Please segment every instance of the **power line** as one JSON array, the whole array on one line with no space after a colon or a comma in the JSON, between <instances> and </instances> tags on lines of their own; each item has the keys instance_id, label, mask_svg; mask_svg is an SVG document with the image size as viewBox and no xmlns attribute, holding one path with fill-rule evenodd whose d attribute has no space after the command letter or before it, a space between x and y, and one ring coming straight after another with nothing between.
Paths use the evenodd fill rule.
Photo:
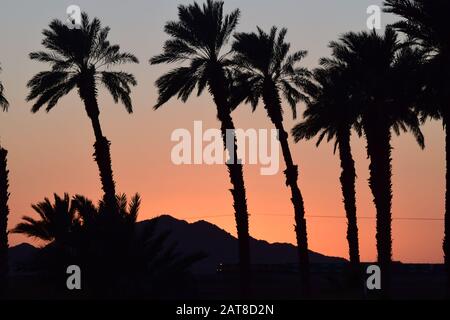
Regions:
<instances>
[{"instance_id":1,"label":"power line","mask_svg":"<svg viewBox=\"0 0 450 320\"><path fill-rule=\"evenodd\" d=\"M407 221L444 221L444 219L442 218L435 218L415 217L393 217L392 220ZM344 219L348 219L344 216L337 216L317 215L307 215L306 218L323 218ZM368 216L360 216L356 218L358 219L375 220L376 220L376 217Z\"/></svg>"},{"instance_id":2,"label":"power line","mask_svg":"<svg viewBox=\"0 0 450 320\"><path fill-rule=\"evenodd\" d=\"M392 220L403 221L444 221L444 218L438 218L416 217L393 217ZM195 216L186 217L182 218L197 219L217 218L224 217L234 217L234 214L221 214L217 215ZM348 219L344 216L330 215L306 215L305 218L333 219ZM252 214L249 216L265 216L286 217L293 217L293 215L283 214L268 213L266 214ZM358 216L357 219L368 220L376 220L376 217L372 216Z\"/></svg>"}]
</instances>

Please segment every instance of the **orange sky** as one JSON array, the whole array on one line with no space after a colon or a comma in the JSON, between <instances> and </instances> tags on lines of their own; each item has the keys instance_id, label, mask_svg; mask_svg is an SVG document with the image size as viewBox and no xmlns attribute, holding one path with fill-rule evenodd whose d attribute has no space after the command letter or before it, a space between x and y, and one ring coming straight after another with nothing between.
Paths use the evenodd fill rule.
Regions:
<instances>
[{"instance_id":1,"label":"orange sky","mask_svg":"<svg viewBox=\"0 0 450 320\"><path fill-rule=\"evenodd\" d=\"M151 56L160 52L165 36L162 31L163 22L175 18L177 1L138 1L127 7L120 1L81 1L77 3L91 15L99 16L103 23L111 27L111 41L120 43L123 49L135 53L141 61L140 65L125 68L136 75L139 84L133 93L135 114L129 115L102 90L100 95L101 121L105 135L112 141L112 160L118 191L131 194L138 191L143 197L141 220L165 213L191 221L203 218L235 234L235 226L226 168L222 165L209 166L203 165L176 166L171 163L170 152L175 143L170 141L172 130L179 128L192 129L194 120L204 120L203 128L216 128L215 108L209 96L194 97L186 104L173 100L156 112L151 108L156 100L155 79L168 69L162 66L152 67L146 62ZM29 205L55 193L80 193L97 200L101 195L97 168L92 158L94 137L82 104L75 92L64 98L51 113L30 114L30 104L25 102L27 80L47 66L30 61L27 57L28 52L40 49L41 31L53 17L62 17L69 2L54 3L49 0L31 4L24 0L2 2L0 10L0 60L3 70L0 75L12 108L0 118L1 144L9 150L8 164L10 171L10 227L14 226L23 214L33 214ZM226 0L225 9L242 8L242 20L238 31L253 30L257 24L266 29L273 24L289 28L288 38L294 49L307 49L310 53L304 64L309 67L316 67L318 58L330 54L326 44L344 31L365 29L366 5L381 2L355 0L340 4L322 1L278 1L276 8L271 1L246 1ZM393 218L416 217L444 218L444 138L441 122L432 122L423 127L428 147L422 152L410 135L394 138L393 165ZM275 242L295 242L293 213L282 173L275 176L260 176L259 166L245 166L245 173L252 237ZM323 144L318 150L313 141L292 146L294 157L300 168L300 186L304 195L307 215L322 215L345 216L339 182L339 158L333 155L333 145ZM394 259L411 262L442 262L443 221L415 221L393 220ZM347 257L346 219L308 218L309 248L324 254ZM375 212L367 182L368 166L363 140L354 138L352 144L357 170L357 203L359 216L373 217ZM375 260L375 219L359 219L361 254L363 260ZM248 106L242 106L233 115L237 128L271 128L262 107L253 115ZM11 235L12 245L24 241L23 237ZM288 120L285 127L290 129L295 122ZM383 23L391 21L392 17L384 17ZM299 104L299 114L305 109ZM21 24L17 17L25 18Z\"/></svg>"}]
</instances>

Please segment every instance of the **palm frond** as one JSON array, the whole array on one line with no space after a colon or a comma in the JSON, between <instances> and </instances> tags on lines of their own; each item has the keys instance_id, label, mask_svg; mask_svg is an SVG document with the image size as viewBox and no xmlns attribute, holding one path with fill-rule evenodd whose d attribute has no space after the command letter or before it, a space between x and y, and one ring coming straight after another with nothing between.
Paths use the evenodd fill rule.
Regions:
<instances>
[{"instance_id":1,"label":"palm frond","mask_svg":"<svg viewBox=\"0 0 450 320\"><path fill-rule=\"evenodd\" d=\"M228 53L221 52L239 21L240 11L236 10L227 15L223 14L223 1L208 0L202 5L196 3L178 6L178 21L171 21L165 24L164 31L171 37L165 42L162 53L151 58L149 64L174 63L185 63L186 65L177 67L160 77L156 82L159 94L158 100L154 108L157 109L175 96L185 103L196 87L199 96L209 84L214 70L226 73L225 69L229 64Z\"/></svg>"},{"instance_id":2,"label":"palm frond","mask_svg":"<svg viewBox=\"0 0 450 320\"><path fill-rule=\"evenodd\" d=\"M129 73L122 72L102 71L101 74L101 80L102 84L106 87L112 96L115 103L122 102L128 112L132 113L133 111L130 94L131 94L131 90L130 85L134 86L138 85L133 75Z\"/></svg>"},{"instance_id":3,"label":"palm frond","mask_svg":"<svg viewBox=\"0 0 450 320\"><path fill-rule=\"evenodd\" d=\"M177 96L185 102L189 96L194 89L197 82L196 71L189 67L180 67L170 71L161 77L156 81L156 85L158 89L159 95L158 101L154 108L156 110L172 98L172 97Z\"/></svg>"},{"instance_id":4,"label":"palm frond","mask_svg":"<svg viewBox=\"0 0 450 320\"><path fill-rule=\"evenodd\" d=\"M2 111L7 111L9 106L9 102L8 101L4 95L4 89L3 85L0 80L0 107L4 110ZM1 67L0 70L1 72Z\"/></svg>"}]
</instances>

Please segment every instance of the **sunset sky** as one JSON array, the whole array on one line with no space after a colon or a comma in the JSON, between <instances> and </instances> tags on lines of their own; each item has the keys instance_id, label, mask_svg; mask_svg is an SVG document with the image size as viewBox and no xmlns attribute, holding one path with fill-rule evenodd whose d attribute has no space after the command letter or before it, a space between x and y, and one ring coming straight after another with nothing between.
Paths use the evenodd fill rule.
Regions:
<instances>
[{"instance_id":1,"label":"sunset sky","mask_svg":"<svg viewBox=\"0 0 450 320\"><path fill-rule=\"evenodd\" d=\"M8 165L10 172L10 228L20 221L21 216L32 214L31 205L55 193L83 194L97 201L101 196L98 168L92 158L94 135L83 105L75 91L66 97L48 114L43 110L35 115L30 112L31 104L24 101L27 94L26 82L37 72L48 69L47 65L29 60L28 53L41 49L42 31L53 18L64 19L67 6L77 4L92 17L97 16L105 26L111 26L110 41L121 45L122 50L134 53L142 63L121 68L136 75L138 83L132 94L135 113L128 115L122 105L116 105L103 87L99 94L100 118L104 133L112 143L113 168L118 191L131 195L138 191L143 197L140 220L164 214L191 221L207 220L235 235L235 227L228 175L224 165L194 165L176 166L170 161L171 149L176 144L169 139L174 129L183 128L193 130L194 120L203 120L204 128L218 128L215 106L207 93L198 99L195 95L185 104L172 100L156 112L152 109L157 97L154 81L167 70L168 66L150 66L147 59L161 52L166 36L163 31L164 22L177 18L177 4L193 1L158 0L108 1L90 0L50 1L2 0L0 6L0 60L3 71L0 75L10 106L9 112L0 115L0 134L2 146L9 150ZM409 133L393 139L393 259L407 262L442 262L443 221L445 172L443 131L441 122L429 122L423 128L426 139L426 148L423 152ZM309 50L303 66L315 68L320 57L329 55L328 43L344 32L366 30L367 6L374 4L381 5L382 0L225 0L225 12L241 8L241 20L237 31L254 31L257 25L267 30L274 25L288 28L287 39L295 50ZM310 249L328 255L347 257L346 223L339 180L339 158L333 154L333 145L324 143L317 149L314 141L295 145L291 139L291 149L300 168L299 182L305 201ZM259 166L245 166L245 178L250 216L250 232L253 237L271 242L295 242L293 211L282 172L284 165L280 158L281 170L277 176L261 176ZM357 168L357 200L359 232L362 261L376 259L374 207L368 184L368 163L364 139L353 137L352 146ZM243 104L232 114L237 128L272 128L261 105L254 114L249 106ZM286 108L285 127L290 130L296 122L291 120L291 112ZM12 245L28 240L22 236L10 235ZM386 25L395 19L383 13L382 24ZM401 219L406 217L436 219L423 221ZM303 114L304 105L299 104L298 113ZM343 218L325 218L316 216L339 216Z\"/></svg>"}]
</instances>

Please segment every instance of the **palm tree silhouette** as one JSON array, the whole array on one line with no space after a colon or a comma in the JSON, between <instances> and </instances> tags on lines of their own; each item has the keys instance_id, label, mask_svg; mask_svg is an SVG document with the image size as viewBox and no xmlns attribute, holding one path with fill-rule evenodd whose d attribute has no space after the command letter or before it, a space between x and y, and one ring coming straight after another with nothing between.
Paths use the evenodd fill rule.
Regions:
<instances>
[{"instance_id":1,"label":"palm tree silhouette","mask_svg":"<svg viewBox=\"0 0 450 320\"><path fill-rule=\"evenodd\" d=\"M176 250L176 244L168 241L169 231L157 232L158 218L147 221L138 228L137 222L141 200L138 194L132 197L129 202L125 195L116 196L117 208L115 215L111 215L109 206L102 200L97 206L85 196L77 195L71 199L67 193L62 197L55 194L53 203L47 198L32 207L38 215L38 220L26 215L22 220L11 232L21 234L43 241L44 245L33 268L35 272L47 274L56 279L56 283L61 283L61 275L65 277L65 271L68 265L75 264L82 268L88 292L96 297L139 297L151 295L157 297L158 293L170 284L172 290L176 290L177 281L183 278L191 265L204 257L203 253L197 253L185 255Z\"/></svg>"},{"instance_id":2,"label":"palm tree silhouette","mask_svg":"<svg viewBox=\"0 0 450 320\"><path fill-rule=\"evenodd\" d=\"M9 197L8 186L9 188L7 162L7 153L9 152L0 145L0 298L6 288L6 278L8 271L8 236L7 227L9 211L8 203ZM4 95L4 87L0 81L0 107L3 111L7 111L9 104Z\"/></svg>"},{"instance_id":3,"label":"palm tree silhouette","mask_svg":"<svg viewBox=\"0 0 450 320\"><path fill-rule=\"evenodd\" d=\"M356 178L355 162L352 155L350 141L352 127L357 124L358 114L358 109L353 103L348 85L348 79L345 79L345 72L336 68L319 68L314 71L314 81L307 88L307 92L311 98L304 113L304 120L293 128L292 132L297 142L303 139L309 140L319 135L316 146L319 146L325 137L328 142L334 140L334 152L338 149L340 158L341 170L340 180L347 220L347 237L349 248L349 254L354 280L359 281L360 262L356 202L355 182Z\"/></svg>"},{"instance_id":4,"label":"palm tree silhouette","mask_svg":"<svg viewBox=\"0 0 450 320\"><path fill-rule=\"evenodd\" d=\"M450 107L450 43L448 23L448 12L450 12L450 2L445 0L428 1L424 0L389 0L384 2L386 12L394 13L406 20L393 24L395 28L409 36L409 41L424 50L427 56L426 76L427 82L427 88L424 93L424 100L421 104L421 109L424 120L429 117L435 119L442 119L445 130L446 142L446 179L444 235L443 246L444 257L447 273L447 288L450 293L450 150Z\"/></svg>"},{"instance_id":5,"label":"palm tree silhouette","mask_svg":"<svg viewBox=\"0 0 450 320\"><path fill-rule=\"evenodd\" d=\"M54 20L50 23L49 28L43 31L44 39L41 44L48 50L30 53L30 59L51 64L51 70L38 73L27 83L30 90L27 101L36 100L32 108L32 112L37 112L43 105L47 104L46 111L50 111L58 103L59 99L77 87L79 95L85 106L86 112L92 123L96 141L94 145L95 150L94 157L99 169L105 201L111 205L115 205L115 184L113 178L110 150L110 142L103 135L99 119L100 112L97 100L98 84L102 83L110 93L117 104L121 100L128 112L132 114L132 105L130 95L130 85L134 86L137 84L133 75L122 71L109 71L112 66L128 63L138 63L138 59L130 53L121 53L119 45L111 45L107 39L110 27L102 27L100 22L96 17L90 22L87 14L83 12L81 29L69 29L62 21Z\"/></svg>"},{"instance_id":6,"label":"palm tree silhouette","mask_svg":"<svg viewBox=\"0 0 450 320\"><path fill-rule=\"evenodd\" d=\"M221 124L221 130L224 142L224 146L234 163L227 162L230 179L233 188L231 192L233 197L239 248L239 259L242 282L242 289L244 294L248 287L250 268L249 229L248 213L242 165L237 155L237 144L234 136L232 146L226 144L226 138L235 128L231 115L230 88L227 68L231 63L228 53L222 54L222 50L236 26L239 18L240 12L236 10L227 15L223 15L223 2L219 1L208 0L201 6L197 3L178 6L178 15L179 21L172 21L165 24L165 32L172 38L165 42L163 53L154 57L150 60L151 64L183 62L189 62L189 65L177 67L159 78L156 83L159 91L159 99L154 108L158 109L170 99L175 96L185 102L197 86L198 88L197 96L207 87L212 96L217 108L217 117Z\"/></svg>"},{"instance_id":7,"label":"palm tree silhouette","mask_svg":"<svg viewBox=\"0 0 450 320\"><path fill-rule=\"evenodd\" d=\"M359 104L361 125L367 142L367 154L370 160L369 169L370 173L369 184L373 195L377 214L376 231L378 262L382 270L382 289L385 296L389 296L390 274L390 268L392 260L391 213L392 194L391 137L391 128L396 134L409 129L415 137L420 146L424 148L424 139L420 129L420 124L416 113L412 108L416 103L422 87L418 73L422 67L422 54L419 50L408 47L398 41L396 32L388 27L383 35L379 35L375 32L346 33L338 41L329 43L332 50L332 58L324 58L320 60L323 67L340 68L345 67L347 73L346 78L355 103Z\"/></svg>"},{"instance_id":8,"label":"palm tree silhouette","mask_svg":"<svg viewBox=\"0 0 450 320\"><path fill-rule=\"evenodd\" d=\"M235 53L234 62L237 67L236 85L238 93L236 99L244 100L252 104L254 111L260 99L262 99L268 116L278 131L278 135L287 169L284 171L286 178L286 184L291 190L291 200L293 204L296 224L295 228L298 250L300 271L306 288L309 288L309 265L307 235L304 204L302 195L298 185L298 166L294 164L288 142L288 134L283 127L283 112L281 102L281 95L287 100L296 119L296 106L299 101L307 99L301 91L309 76L309 71L297 65L306 54L306 51L299 51L289 54L290 44L285 42L286 29L281 29L279 33L274 26L269 34L258 28L258 33L235 33L235 41L232 46Z\"/></svg>"}]
</instances>

